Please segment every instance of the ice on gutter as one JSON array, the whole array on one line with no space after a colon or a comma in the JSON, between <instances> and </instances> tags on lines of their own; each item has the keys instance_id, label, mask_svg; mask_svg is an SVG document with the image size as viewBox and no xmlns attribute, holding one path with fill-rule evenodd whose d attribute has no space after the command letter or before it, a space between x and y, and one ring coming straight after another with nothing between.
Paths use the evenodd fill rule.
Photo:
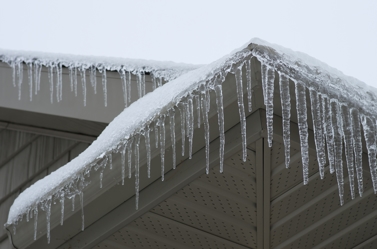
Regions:
<instances>
[{"instance_id":1,"label":"ice on gutter","mask_svg":"<svg viewBox=\"0 0 377 249\"><path fill-rule=\"evenodd\" d=\"M171 132L174 169L175 163L175 125L180 125L183 143L186 136L189 141L189 158L192 151L192 138L196 125L203 124L206 150L206 172L209 172L209 125L208 121L209 103L209 91L215 91L220 137L220 171L223 167L224 153L224 119L222 85L228 72L235 75L242 138L243 160L247 158L246 141L246 124L244 100L244 83L247 91L247 108L251 111L251 75L255 73L250 66L250 61L254 56L261 64L261 74L267 122L268 142L272 146L275 75L278 75L279 88L282 108L283 126L283 134L287 168L289 165L291 100L295 98L299 130L303 171L303 183L308 184L308 169L309 163L307 114L309 110L313 118L314 135L320 175L323 179L325 165L328 159L331 173L336 173L339 191L340 204L343 205L344 188L342 152L345 145L346 161L352 198L356 197L354 179L356 174L359 196L363 194L362 148L361 127L363 127L374 191L377 191L376 140L376 115L373 101L376 96L376 91L372 89L364 89L362 83L341 73L310 57L273 45L266 46L267 43L254 38L250 44L211 64L189 72L170 82L141 98L115 118L92 145L78 157L24 191L15 201L10 210L6 226L15 225L25 214L29 220L30 213L36 216L40 207L49 215L52 199L59 199L64 204L64 199L79 195L82 204L83 194L86 184L85 178L90 171L112 166L112 154L117 153L121 154L122 162L122 183L125 177L127 168L130 175L133 166L135 177L136 209L138 204L139 154L140 136L144 136L148 169L150 169L150 129L158 127L159 133L162 180L164 172L165 133ZM194 110L199 111L201 120L198 124L194 122ZM290 96L290 82L294 84L296 96ZM175 117L178 113L181 117L181 124L175 124ZM170 131L164 130L167 122L171 125ZM135 165L131 164L130 156L135 157ZM311 110L307 107L307 98L309 98ZM62 208L62 220L65 214ZM246 77L242 77L242 73L246 73Z\"/></svg>"},{"instance_id":2,"label":"ice on gutter","mask_svg":"<svg viewBox=\"0 0 377 249\"><path fill-rule=\"evenodd\" d=\"M0 60L8 64L13 70L12 78L14 87L18 87L18 98L21 99L21 89L23 82L27 82L29 89L29 97L32 102L33 94L37 95L40 90L40 80L42 67L46 67L48 70L50 94L51 103L53 103L56 95L56 102L62 101L62 74L63 68L68 68L70 79L71 91L77 96L77 85L81 83L83 91L83 102L86 106L86 94L87 76L89 76L89 82L97 94L97 72L102 75L100 84L104 94L104 103L107 107L107 80L106 71L117 71L121 77L125 106L127 107L131 102L130 91L131 93L131 75L136 78L138 94L139 98L145 95L145 75L150 73L153 83L153 89L157 88L165 82L169 81L191 70L198 68L200 66L188 64L137 59L129 59L105 57L93 56L86 56L46 53L22 51L16 51L0 49ZM25 65L27 69L27 77L23 75Z\"/></svg>"}]
</instances>

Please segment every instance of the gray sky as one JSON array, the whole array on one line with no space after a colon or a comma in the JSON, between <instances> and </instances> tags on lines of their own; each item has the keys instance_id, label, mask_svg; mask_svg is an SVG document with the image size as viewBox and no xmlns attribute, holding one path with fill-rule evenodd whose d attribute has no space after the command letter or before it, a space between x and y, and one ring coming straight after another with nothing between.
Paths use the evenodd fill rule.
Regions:
<instances>
[{"instance_id":1,"label":"gray sky","mask_svg":"<svg viewBox=\"0 0 377 249\"><path fill-rule=\"evenodd\" d=\"M343 1L326 0L306 1L291 0L279 1L220 1L195 1L142 0L136 1L35 1L20 1L0 0L0 48L76 54L110 56L162 60L200 64L210 63L244 44L255 37L293 49L304 52L334 67L371 85L377 86L376 72L377 46L377 0Z\"/></svg>"}]
</instances>

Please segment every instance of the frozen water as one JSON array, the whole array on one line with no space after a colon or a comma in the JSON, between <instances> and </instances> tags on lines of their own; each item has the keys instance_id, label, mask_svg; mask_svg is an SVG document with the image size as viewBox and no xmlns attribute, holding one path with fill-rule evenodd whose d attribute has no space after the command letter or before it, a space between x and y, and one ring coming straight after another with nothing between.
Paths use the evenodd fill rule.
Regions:
<instances>
[{"instance_id":1,"label":"frozen water","mask_svg":"<svg viewBox=\"0 0 377 249\"><path fill-rule=\"evenodd\" d=\"M61 99L61 71L60 64L69 68L71 83L71 90L77 92L77 69L81 74L82 82L85 82L85 72L89 69L91 86L95 87L94 73L97 69L102 75L102 83L105 106L107 102L107 85L106 70L118 71L122 77L125 105L130 103L130 83L132 74L138 83L138 91L141 98L132 104L115 118L92 145L78 157L24 191L15 201L9 212L7 225L16 225L23 215L31 210L34 216L35 236L37 231L38 207L42 207L50 199L58 194L63 203L65 198L72 199L73 205L75 196L79 194L82 213L82 230L84 226L84 207L83 192L86 186L84 173L96 169L100 170L101 180L107 163L111 161L112 153L121 153L122 185L126 174L126 154L129 179L134 170L136 210L139 202L140 152L140 135L144 135L147 154L148 177L151 165L150 132L154 124L155 141L160 150L162 181L165 173L165 150L172 145L173 163L172 168L176 167L176 155L175 112L180 111L181 124L182 154L185 150L185 137L188 136L189 150L189 158L192 154L192 143L195 126L204 125L205 157L205 166L207 175L210 167L209 151L210 141L210 132L209 115L211 106L210 91L214 91L216 104L220 142L219 151L220 169L222 173L225 150L225 121L223 90L223 83L228 73L234 74L235 81L234 92L237 98L241 128L241 139L244 162L247 156L246 117L244 103L244 90L242 73L245 72L247 100L247 108L251 111L252 93L252 78L261 78L266 115L268 136L267 143L272 146L274 103L275 75L279 75L279 89L283 120L283 136L286 160L285 165L289 167L290 147L290 118L291 100L289 82L295 83L295 96L303 171L303 183L307 184L309 180L308 103L310 104L320 176L324 178L326 157L326 147L331 173L335 171L338 184L340 204L344 204L344 183L342 154L344 145L352 199L355 197L354 168L356 167L359 195L363 194L362 151L362 126L368 157L374 191L377 192L376 131L376 107L377 91L367 87L355 79L344 76L338 71L303 54L298 53L273 45L266 49L266 43L259 40L253 40L251 45L246 46L211 64L186 73L179 77L163 85L166 80L173 79L174 71L170 75L157 67L147 71L146 67L131 68L123 64L118 67L113 67L109 64L86 63L86 68L80 60L67 64L62 60L38 60L27 61L19 57L6 57L2 55L0 59L7 62L13 69L13 81L15 86L21 87L23 62L28 66L28 80L32 79L32 68L34 68L34 89L36 94L39 90L40 70L41 66L48 66L51 97L54 90L54 70L57 74L56 95L58 103ZM145 76L147 72L152 74L153 86L158 87L154 92L145 95ZM171 141L166 140L165 127L165 117L169 118L170 135ZM196 125L194 118L194 105L198 114ZM257 61L251 68L251 57ZM261 68L254 71L254 66L260 64ZM307 103L307 91L311 99ZM61 210L63 218L64 212L63 206Z\"/></svg>"}]
</instances>

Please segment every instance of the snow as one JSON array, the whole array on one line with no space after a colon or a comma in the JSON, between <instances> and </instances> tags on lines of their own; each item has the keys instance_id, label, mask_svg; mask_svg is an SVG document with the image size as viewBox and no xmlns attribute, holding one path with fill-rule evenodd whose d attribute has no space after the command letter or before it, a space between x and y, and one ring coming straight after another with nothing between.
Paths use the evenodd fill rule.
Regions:
<instances>
[{"instance_id":1,"label":"snow","mask_svg":"<svg viewBox=\"0 0 377 249\"><path fill-rule=\"evenodd\" d=\"M267 140L270 147L273 143L273 128L275 80L278 75L279 89L283 120L283 137L285 149L285 165L289 168L290 150L290 127L291 107L290 82L294 83L297 118L299 132L304 185L309 183L308 101L309 99L313 121L314 137L318 160L320 177L324 179L326 160L326 147L329 163L330 173L336 173L339 192L340 205L344 204L343 142L351 192L351 198L355 198L354 176L356 171L359 195L363 194L362 148L361 127L363 128L374 191L377 192L376 108L377 90L372 88L353 78L344 75L339 71L305 54L296 52L255 38L246 45L213 63L188 72L162 86L163 78L152 74L152 80L157 88L151 93L145 94L145 68L131 69L137 70L138 92L140 99L133 103L114 119L98 138L87 150L67 164L27 189L16 199L9 213L7 225L16 224L23 216L31 211L36 218L39 208L50 210L52 197L67 198L74 200L76 195L80 196L82 216L82 229L84 229L83 192L86 185L85 177L92 169L100 170L102 179L104 168L109 164L112 169L112 153L120 153L122 166L122 185L126 174L126 154L128 158L128 178L132 177L132 156L134 162L136 209L138 209L139 190L139 158L140 136L144 136L147 154L148 177L150 177L151 144L150 131L155 133L155 146L160 148L161 164L161 179L164 180L166 139L165 122L168 117L173 155L173 168L176 167L175 115L179 112L181 118L182 156L185 152L185 136L189 142L189 159L192 154L192 142L195 124L194 116L195 102L197 111L197 126L204 125L206 173L209 174L209 161L210 129L208 117L210 106L210 91L215 91L220 141L220 171L223 171L225 140L222 85L228 72L235 75L235 85L240 119L243 160L247 160L246 122L242 70L246 72L247 108L251 112L252 92L252 69L249 61L254 56L261 64L261 74L264 103L266 107ZM128 69L123 65L118 70L122 80L126 107L130 98L128 89L130 81ZM103 90L106 94L106 73L105 66L97 67L102 76ZM21 77L20 73L22 63L12 63L20 81ZM72 90L77 88L76 80L72 79L71 84ZM69 71L76 75L77 71L76 67ZM57 90L61 87L58 76ZM157 65L149 70L159 70ZM12 61L17 61L21 58L13 57ZM40 65L36 64L34 68L39 70ZM91 79L91 83L94 88L96 83ZM62 98L57 92L57 101ZM54 87L52 76L50 86ZM62 207L62 218L65 211ZM78 67L80 73L84 69ZM55 67L50 67L52 73Z\"/></svg>"}]
</instances>

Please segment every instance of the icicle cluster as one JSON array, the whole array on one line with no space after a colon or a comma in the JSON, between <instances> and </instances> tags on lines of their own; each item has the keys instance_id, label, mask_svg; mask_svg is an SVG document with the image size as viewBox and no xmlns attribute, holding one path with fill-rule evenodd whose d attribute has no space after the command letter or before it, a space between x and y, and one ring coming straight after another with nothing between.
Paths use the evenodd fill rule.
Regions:
<instances>
[{"instance_id":1,"label":"icicle cluster","mask_svg":"<svg viewBox=\"0 0 377 249\"><path fill-rule=\"evenodd\" d=\"M295 100L299 132L303 173L303 184L309 183L308 102L311 108L310 112L313 122L314 137L320 177L324 179L327 164L331 173L335 172L339 189L340 205L344 204L343 144L345 155L351 193L351 197L355 199L355 171L357 179L357 185L360 197L363 192L362 145L362 128L367 148L371 173L375 194L377 190L377 155L376 120L366 113L337 99L334 94L328 91L322 91L316 82L309 81L298 74L288 66L275 58L265 58L265 54L253 50L242 54L241 58L235 58L208 77L196 83L196 87L187 92L171 105L162 110L145 123L136 131L120 141L115 147L104 153L94 162L86 166L84 172L76 177L56 193L40 201L26 212L27 220L34 215L35 233L36 237L37 226L38 208L46 211L46 215L50 216L51 204L56 198L61 204L61 224L63 224L65 198L71 199L74 210L75 195L79 195L82 212L82 226L84 230L83 190L87 184L85 178L92 169L100 172L100 188L102 188L102 180L105 169L108 165L111 171L113 154L119 154L121 159L121 182L124 186L126 176L135 178L135 205L137 210L139 205L139 194L140 160L146 158L148 177L150 177L151 165L151 151L153 147L160 149L160 159L161 180L164 181L165 169L165 149L171 146L173 170L177 167L176 152L177 140L181 139L182 157L188 152L188 158L192 158L195 127L204 126L206 174L210 169L209 148L211 139L209 121L211 105L210 92L214 92L216 99L211 103L217 107L213 111L217 112L220 143L219 149L220 167L220 172L223 172L225 142L223 94L222 85L228 73L235 75L235 85L241 128L242 157L245 162L247 158L247 144L245 104L244 94L247 96L247 111L252 112L252 81L259 72L251 69L251 61L253 57L261 64L260 71L264 100L266 108L267 142L271 148L273 141L274 91L279 92L282 111L283 138L285 149L285 164L288 169L290 162L290 134L291 98ZM123 84L125 104L130 103L130 90L131 74L122 68L120 73ZM139 98L145 94L145 73L137 74L138 90ZM70 74L73 78L71 88L76 89L78 85L75 81L77 72L76 67L70 67ZM162 86L162 78L152 77L154 86ZM101 82L105 93L106 85L106 75ZM145 148L146 155L140 155L140 147ZM90 68L92 75L91 79L95 78L95 68ZM57 70L61 72L61 67L55 65L51 71ZM48 231L50 226L50 220L47 216L47 225ZM13 222L14 228L22 216ZM104 75L106 70L102 67L99 71ZM92 80L92 86L96 87L96 82ZM21 67L17 64L15 72ZM181 132L176 133L176 127ZM295 93L292 97L291 90ZM170 141L165 138L170 137Z\"/></svg>"},{"instance_id":2,"label":"icicle cluster","mask_svg":"<svg viewBox=\"0 0 377 249\"><path fill-rule=\"evenodd\" d=\"M146 74L151 74L152 86L153 90L163 85L164 82L171 80L173 76L160 71L147 71L143 69L130 69L125 66L110 66L99 63L93 64L62 61L58 60L54 61L47 61L36 59L24 59L20 57L3 57L0 54L0 61L6 62L12 69L12 80L13 86L18 88L18 99L21 99L21 91L24 80L24 67L27 66L27 80L29 91L29 98L32 102L33 94L37 95L41 88L41 79L42 67L46 67L47 71L51 103L62 101L63 77L63 69L68 71L71 91L77 98L78 94L78 84L81 84L83 104L86 107L87 93L87 84L88 78L95 95L97 92L97 72L100 73L101 83L103 92L104 104L107 107L107 77L106 72L109 70L118 71L122 82L122 87L125 107L137 99L131 99L131 87L135 81L138 93L137 98L140 98L146 94L146 83L145 78Z\"/></svg>"}]
</instances>

